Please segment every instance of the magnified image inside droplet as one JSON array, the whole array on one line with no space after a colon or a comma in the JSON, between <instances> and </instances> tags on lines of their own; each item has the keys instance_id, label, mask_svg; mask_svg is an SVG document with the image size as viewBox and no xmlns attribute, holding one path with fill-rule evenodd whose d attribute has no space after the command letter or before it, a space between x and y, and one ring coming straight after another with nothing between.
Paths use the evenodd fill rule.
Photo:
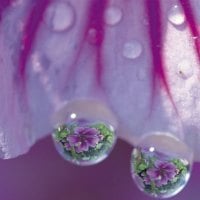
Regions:
<instances>
[{"instance_id":1,"label":"magnified image inside droplet","mask_svg":"<svg viewBox=\"0 0 200 200\"><path fill-rule=\"evenodd\" d=\"M115 139L114 129L112 126L101 121L93 121L86 119L81 118L77 120L75 112L70 115L74 120L69 121L55 129L53 136L57 149L62 156L67 160L78 165L88 165L95 164L101 161L106 158L112 149L115 143L116 137Z\"/></svg>"},{"instance_id":2,"label":"magnified image inside droplet","mask_svg":"<svg viewBox=\"0 0 200 200\"><path fill-rule=\"evenodd\" d=\"M131 163L132 176L135 182L139 189L143 191L147 194L154 197L162 198L166 198L174 196L182 190L188 181L190 176L191 166L192 162L190 158L190 153L186 146L185 147L183 143L176 141L172 145L178 145L174 149L180 148L178 151L170 152L174 150L168 146L168 142L164 141L169 139L165 135L164 137L160 136L161 144L147 145L146 146L146 142L142 143L137 147L133 149ZM152 142L150 140L149 144Z\"/></svg>"}]
</instances>

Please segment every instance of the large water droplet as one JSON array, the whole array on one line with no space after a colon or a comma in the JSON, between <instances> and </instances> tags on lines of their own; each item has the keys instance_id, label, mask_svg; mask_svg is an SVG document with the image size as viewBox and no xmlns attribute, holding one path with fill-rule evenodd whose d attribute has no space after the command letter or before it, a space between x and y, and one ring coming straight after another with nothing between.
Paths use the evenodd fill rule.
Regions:
<instances>
[{"instance_id":1,"label":"large water droplet","mask_svg":"<svg viewBox=\"0 0 200 200\"><path fill-rule=\"evenodd\" d=\"M147 194L154 197L161 198L168 198L173 196L180 192L185 186L188 181L190 176L193 159L193 155L189 148L183 143L175 138L170 136L166 134L160 135L155 134L147 137L142 140L137 147L133 149L131 162L132 176L138 187Z\"/></svg>"},{"instance_id":2,"label":"large water droplet","mask_svg":"<svg viewBox=\"0 0 200 200\"><path fill-rule=\"evenodd\" d=\"M68 3L62 2L58 2L60 3L54 3L48 8L47 13L45 17L45 20L48 25L55 31L63 31L67 29L72 26L72 25L74 21L75 16L74 15L74 11L72 6Z\"/></svg>"},{"instance_id":3,"label":"large water droplet","mask_svg":"<svg viewBox=\"0 0 200 200\"><path fill-rule=\"evenodd\" d=\"M112 26L117 24L121 21L122 17L122 12L118 7L114 6L110 7L105 11L105 23Z\"/></svg>"},{"instance_id":4,"label":"large water droplet","mask_svg":"<svg viewBox=\"0 0 200 200\"><path fill-rule=\"evenodd\" d=\"M62 119L60 124L56 127L53 134L53 138L56 148L62 157L67 160L75 164L80 165L92 165L100 162L106 158L112 150L114 145L116 141L115 130L114 126L112 124L112 116L107 109L103 106L95 102L91 101L79 101L70 103L65 111L66 118L64 123Z\"/></svg>"},{"instance_id":5,"label":"large water droplet","mask_svg":"<svg viewBox=\"0 0 200 200\"><path fill-rule=\"evenodd\" d=\"M179 6L175 5L169 10L168 15L168 20L174 25L182 25L185 21L185 16L182 10Z\"/></svg>"},{"instance_id":6,"label":"large water droplet","mask_svg":"<svg viewBox=\"0 0 200 200\"><path fill-rule=\"evenodd\" d=\"M177 69L177 73L181 78L186 79L190 78L193 74L193 67L191 65L190 61L186 59L183 60L178 64Z\"/></svg>"},{"instance_id":7,"label":"large water droplet","mask_svg":"<svg viewBox=\"0 0 200 200\"><path fill-rule=\"evenodd\" d=\"M123 49L123 56L130 59L134 59L140 56L142 52L143 48L140 42L136 40L133 40L133 41L125 43Z\"/></svg>"}]
</instances>

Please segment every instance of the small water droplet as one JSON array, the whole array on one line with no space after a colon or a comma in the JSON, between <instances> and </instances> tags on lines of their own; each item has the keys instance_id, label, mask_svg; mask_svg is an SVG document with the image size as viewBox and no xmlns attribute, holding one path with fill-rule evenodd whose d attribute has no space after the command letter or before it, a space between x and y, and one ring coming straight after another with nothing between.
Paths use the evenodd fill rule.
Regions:
<instances>
[{"instance_id":1,"label":"small water droplet","mask_svg":"<svg viewBox=\"0 0 200 200\"><path fill-rule=\"evenodd\" d=\"M178 5L174 5L169 11L168 16L168 20L174 25L178 25L176 26L181 25L185 22L185 16L182 10Z\"/></svg>"},{"instance_id":2,"label":"small water droplet","mask_svg":"<svg viewBox=\"0 0 200 200\"><path fill-rule=\"evenodd\" d=\"M67 29L72 26L75 17L74 15L74 11L72 6L68 3L62 2L58 2L60 3L54 3L48 8L47 13L45 17L45 20L48 25L55 31L63 31Z\"/></svg>"},{"instance_id":3,"label":"small water droplet","mask_svg":"<svg viewBox=\"0 0 200 200\"><path fill-rule=\"evenodd\" d=\"M133 41L125 43L123 49L123 56L129 59L134 59L140 56L142 52L143 49L141 43L139 41L135 40L133 40Z\"/></svg>"},{"instance_id":4,"label":"small water droplet","mask_svg":"<svg viewBox=\"0 0 200 200\"><path fill-rule=\"evenodd\" d=\"M105 23L112 26L117 24L121 21L122 17L122 12L118 7L114 6L110 7L105 11Z\"/></svg>"},{"instance_id":5,"label":"small water droplet","mask_svg":"<svg viewBox=\"0 0 200 200\"><path fill-rule=\"evenodd\" d=\"M163 132L163 135L150 135L143 139L136 148L133 149L131 163L132 176L137 186L148 195L158 198L168 198L173 196L177 194L184 188L188 181L191 173L191 169L193 162L193 154L191 150L182 142L176 138L166 135Z\"/></svg>"},{"instance_id":6,"label":"small water droplet","mask_svg":"<svg viewBox=\"0 0 200 200\"><path fill-rule=\"evenodd\" d=\"M189 60L185 59L183 60L178 64L177 71L178 76L184 79L186 79L190 78L193 74L193 69Z\"/></svg>"}]
</instances>

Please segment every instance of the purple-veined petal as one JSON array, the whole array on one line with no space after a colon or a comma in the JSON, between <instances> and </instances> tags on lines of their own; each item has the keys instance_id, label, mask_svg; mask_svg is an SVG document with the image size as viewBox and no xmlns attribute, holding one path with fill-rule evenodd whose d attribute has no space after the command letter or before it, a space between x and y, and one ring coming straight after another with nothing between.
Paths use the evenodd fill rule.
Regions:
<instances>
[{"instance_id":1,"label":"purple-veined petal","mask_svg":"<svg viewBox=\"0 0 200 200\"><path fill-rule=\"evenodd\" d=\"M147 170L147 174L151 180L157 180L160 175L158 170L155 168L151 168Z\"/></svg>"},{"instance_id":2,"label":"purple-veined petal","mask_svg":"<svg viewBox=\"0 0 200 200\"><path fill-rule=\"evenodd\" d=\"M10 158L15 157L28 151L35 141L51 133L56 123L52 122L52 117L64 105L69 99L88 98L101 99L110 107L120 122L120 129L119 136L131 143L136 142L143 134L156 130L164 130L184 139L194 148L199 161L200 143L199 135L200 131L200 106L199 102L200 96L199 75L199 63L193 45L194 41L190 34L191 30L199 40L194 26L198 18L198 1L190 0L190 6L182 6L186 15L186 21L190 20L190 24L180 28L172 25L167 19L169 10L175 4L172 0L160 1L161 17L162 41L157 45L162 45L162 56L163 68L158 68L162 74L155 76L152 70L156 62L152 63L152 49L149 39L154 36L149 34L152 27L157 24L150 20L152 12L146 16L146 0L118 0L118 2L106 0L82 1L77 0L63 1L68 15L64 20L72 20L61 24L54 24L60 21L55 19L56 15L51 15L53 8L59 9L63 6L55 6L61 2L42 0L28 0L13 4L8 4L12 1L2 0L0 4L0 49L1 61L0 72L1 76L0 83L0 104L1 108L0 123L0 139L1 157ZM104 22L106 9L115 5L123 15L117 23L111 26ZM166 81L156 81L156 89L153 94L152 77ZM190 17L188 8L192 8L194 21ZM172 99L178 111L178 115L172 104ZM168 90L166 86L170 88L171 100ZM61 28L68 24L67 29ZM199 43L195 42L196 50ZM96 143L96 139L90 143ZM85 145L82 149L88 149ZM101 10L96 13L96 9ZM63 119L67 116L63 115Z\"/></svg>"},{"instance_id":3,"label":"purple-veined petal","mask_svg":"<svg viewBox=\"0 0 200 200\"><path fill-rule=\"evenodd\" d=\"M81 142L77 145L75 147L75 151L78 153L85 152L83 151L88 151L89 149L89 145L87 144L88 143L83 141Z\"/></svg>"},{"instance_id":4,"label":"purple-veined petal","mask_svg":"<svg viewBox=\"0 0 200 200\"><path fill-rule=\"evenodd\" d=\"M67 136L67 140L70 144L70 145L74 146L76 144L80 142L80 138L79 135L75 134L71 134Z\"/></svg>"}]
</instances>

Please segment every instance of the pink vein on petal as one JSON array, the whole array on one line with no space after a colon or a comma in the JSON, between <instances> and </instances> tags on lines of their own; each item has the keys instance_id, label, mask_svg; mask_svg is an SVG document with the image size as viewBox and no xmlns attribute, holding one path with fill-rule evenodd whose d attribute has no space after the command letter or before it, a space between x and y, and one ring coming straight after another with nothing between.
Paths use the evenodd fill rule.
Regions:
<instances>
[{"instance_id":1,"label":"pink vein on petal","mask_svg":"<svg viewBox=\"0 0 200 200\"><path fill-rule=\"evenodd\" d=\"M1 0L0 3L0 22L2 18L2 14L6 9L7 8L8 8L12 1L13 0Z\"/></svg>"},{"instance_id":2,"label":"pink vein on petal","mask_svg":"<svg viewBox=\"0 0 200 200\"><path fill-rule=\"evenodd\" d=\"M29 15L26 22L23 33L22 40L22 47L19 58L19 66L18 70L20 81L23 85L21 86L25 87L26 68L26 64L32 49L39 26L43 18L44 13L51 0L39 0L41 1L34 2Z\"/></svg>"},{"instance_id":3,"label":"pink vein on petal","mask_svg":"<svg viewBox=\"0 0 200 200\"><path fill-rule=\"evenodd\" d=\"M97 86L101 86L102 68L103 68L102 61L101 52L104 39L104 32L105 34L104 25L104 14L108 1L109 0L104 0L98 1L100 0L95 0L89 3L88 7L87 20L82 34L83 34L82 38L79 45L80 47L77 52L75 56L74 60L65 74L68 74L68 78L73 77L76 71L77 67L78 60L80 57L86 42L86 40L90 42L92 46L89 47L94 48L95 48L94 52L92 49L92 53L95 52L95 56L96 60L95 67L96 68L95 73L95 78L96 84ZM90 31L94 31L94 33L90 34ZM68 80L65 75L65 80L67 79Z\"/></svg>"},{"instance_id":4,"label":"pink vein on petal","mask_svg":"<svg viewBox=\"0 0 200 200\"><path fill-rule=\"evenodd\" d=\"M153 101L156 90L156 86L157 80L162 84L176 112L177 115L179 113L178 112L172 97L165 72L163 57L162 51L163 43L163 37L161 20L162 16L161 13L160 0L156 0L150 1L152 0L146 0L146 10L149 22L149 38L150 46L152 54L152 65L153 63L152 70L152 85L153 89L152 96L152 101Z\"/></svg>"},{"instance_id":5,"label":"pink vein on petal","mask_svg":"<svg viewBox=\"0 0 200 200\"><path fill-rule=\"evenodd\" d=\"M194 38L198 38L193 40L195 41L195 46L196 52L200 63L200 46L199 35L200 37L199 33L198 28L196 24L195 19L191 5L190 1L186 0L179 0L180 3L183 9L187 22L188 22L191 33Z\"/></svg>"},{"instance_id":6,"label":"pink vein on petal","mask_svg":"<svg viewBox=\"0 0 200 200\"><path fill-rule=\"evenodd\" d=\"M91 6L89 10L91 11L89 15L89 19L91 19L90 23L88 25L88 29L91 28L95 30L96 30L95 41L94 39L94 44L96 48L96 54L97 52L96 59L96 76L97 84L100 85L101 85L101 81L102 73L103 69L101 52L105 34L104 21L104 16L105 10L107 6L108 0L100 0L102 1L96 0Z\"/></svg>"}]
</instances>

